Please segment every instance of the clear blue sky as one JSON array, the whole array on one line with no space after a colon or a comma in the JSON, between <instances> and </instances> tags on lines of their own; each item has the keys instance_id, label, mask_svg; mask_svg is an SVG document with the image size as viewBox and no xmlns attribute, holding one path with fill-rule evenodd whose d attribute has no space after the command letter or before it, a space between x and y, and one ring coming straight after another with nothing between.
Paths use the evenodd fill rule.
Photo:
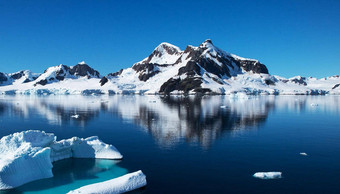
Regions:
<instances>
[{"instance_id":1,"label":"clear blue sky","mask_svg":"<svg viewBox=\"0 0 340 194\"><path fill-rule=\"evenodd\" d=\"M197 0L187 1L128 1L84 0L74 1L50 0L8 1L0 0L0 72L13 72L23 69L30 69L35 72L43 72L47 67L57 65L61 63L71 66L83 60L104 75L122 68L126 68L148 56L156 46L162 42L168 42L178 46L183 49L189 44L197 46L209 37L217 47L243 57L258 59L269 68L270 73L287 77L297 75L321 77L340 74L340 0L317 1L309 0L256 1L252 0L236 1L201 1Z\"/></svg>"}]
</instances>

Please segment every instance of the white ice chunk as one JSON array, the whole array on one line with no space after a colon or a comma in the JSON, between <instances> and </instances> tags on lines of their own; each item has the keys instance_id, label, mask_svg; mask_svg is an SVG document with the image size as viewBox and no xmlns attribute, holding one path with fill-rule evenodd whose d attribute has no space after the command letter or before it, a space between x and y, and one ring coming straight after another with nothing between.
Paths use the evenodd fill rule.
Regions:
<instances>
[{"instance_id":1,"label":"white ice chunk","mask_svg":"<svg viewBox=\"0 0 340 194\"><path fill-rule=\"evenodd\" d=\"M303 152L301 152L300 155L305 156L307 156L307 153Z\"/></svg>"},{"instance_id":2,"label":"white ice chunk","mask_svg":"<svg viewBox=\"0 0 340 194\"><path fill-rule=\"evenodd\" d=\"M93 136L85 139L76 137L56 142L51 146L52 150L51 155L51 161L57 161L66 158L71 158L69 157L78 158L91 158L114 159L123 159L121 153L112 145L107 144L99 140L97 136Z\"/></svg>"},{"instance_id":3,"label":"white ice chunk","mask_svg":"<svg viewBox=\"0 0 340 194\"><path fill-rule=\"evenodd\" d=\"M224 105L223 105L219 107L222 109L224 109L228 107Z\"/></svg>"},{"instance_id":4,"label":"white ice chunk","mask_svg":"<svg viewBox=\"0 0 340 194\"><path fill-rule=\"evenodd\" d=\"M81 116L77 114L73 115L71 115L71 118L73 118L77 119Z\"/></svg>"},{"instance_id":5,"label":"white ice chunk","mask_svg":"<svg viewBox=\"0 0 340 194\"><path fill-rule=\"evenodd\" d=\"M90 137L85 139L76 137L71 138L66 140L56 141L56 137L54 134L36 130L30 130L22 132L11 134L0 139L0 190L11 189L32 181L45 178L53 177L52 170L52 162L63 159L72 157L79 158L95 158L116 159L120 159L123 157L120 153L114 146L104 143L97 138L99 137Z\"/></svg>"},{"instance_id":6,"label":"white ice chunk","mask_svg":"<svg viewBox=\"0 0 340 194\"><path fill-rule=\"evenodd\" d=\"M311 106L318 106L318 104L316 103L311 103Z\"/></svg>"},{"instance_id":7,"label":"white ice chunk","mask_svg":"<svg viewBox=\"0 0 340 194\"><path fill-rule=\"evenodd\" d=\"M43 178L48 178L53 176L52 171L52 164L50 158L50 148L46 147L55 140L55 136L52 134L48 134L43 132L37 131L25 131L27 132L15 133L1 138L0 143L0 190L9 189L19 186L28 182Z\"/></svg>"},{"instance_id":8,"label":"white ice chunk","mask_svg":"<svg viewBox=\"0 0 340 194\"><path fill-rule=\"evenodd\" d=\"M147 182L146 181L146 177L143 173L143 172L139 170L139 171L127 174L123 176L103 182L87 185L79 188L75 190L69 192L69 194L75 194L79 193L84 194L102 194L106 193L115 194L128 192L142 187L146 186Z\"/></svg>"},{"instance_id":9,"label":"white ice chunk","mask_svg":"<svg viewBox=\"0 0 340 194\"><path fill-rule=\"evenodd\" d=\"M282 172L258 172L254 174L253 177L263 179L275 179L282 178Z\"/></svg>"},{"instance_id":10,"label":"white ice chunk","mask_svg":"<svg viewBox=\"0 0 340 194\"><path fill-rule=\"evenodd\" d=\"M81 141L74 145L72 149L74 158L94 158L113 159L122 159L123 156L121 154L114 146L107 144L103 142L96 136L94 136L84 139L80 139Z\"/></svg>"}]
</instances>

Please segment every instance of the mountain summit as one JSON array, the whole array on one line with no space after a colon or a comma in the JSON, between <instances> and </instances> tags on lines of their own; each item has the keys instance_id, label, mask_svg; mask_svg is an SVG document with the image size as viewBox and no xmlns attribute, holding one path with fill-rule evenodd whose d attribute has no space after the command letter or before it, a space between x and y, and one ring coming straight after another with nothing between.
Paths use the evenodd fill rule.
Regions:
<instances>
[{"instance_id":1,"label":"mountain summit","mask_svg":"<svg viewBox=\"0 0 340 194\"><path fill-rule=\"evenodd\" d=\"M176 91L186 93L190 91L197 92L211 92L210 88L203 87L202 84L207 82L221 85L226 84L224 80L240 74L248 73L263 74L268 74L267 67L256 60L247 59L230 54L214 46L211 40L207 38L199 47L189 46L183 51L179 48L169 43L162 43L154 49L154 50L148 57L132 66L132 69L127 69L115 74L115 77L110 76L106 77L101 81L102 85L108 82L108 78L127 84L125 81L131 80L132 82L137 81L134 77L138 77L138 81L143 82L152 83L153 86L158 88L156 92L167 94Z\"/></svg>"}]
</instances>

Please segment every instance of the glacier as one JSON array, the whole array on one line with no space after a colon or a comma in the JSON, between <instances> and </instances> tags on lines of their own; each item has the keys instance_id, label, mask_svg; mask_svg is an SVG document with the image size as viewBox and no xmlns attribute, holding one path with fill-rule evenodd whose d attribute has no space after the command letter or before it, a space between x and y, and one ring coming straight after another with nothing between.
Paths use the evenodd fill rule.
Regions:
<instances>
[{"instance_id":1,"label":"glacier","mask_svg":"<svg viewBox=\"0 0 340 194\"><path fill-rule=\"evenodd\" d=\"M29 131L20 132L5 136L0 139L0 190L11 189L32 181L47 178L53 177L52 169L53 165L52 162L53 162L67 158L94 158L117 159L123 159L121 153L113 146L105 143L100 140L96 136L85 138L74 137L69 139L57 141L57 139L55 135L51 133L45 133L44 131L34 130L27 130Z\"/></svg>"},{"instance_id":2,"label":"glacier","mask_svg":"<svg viewBox=\"0 0 340 194\"><path fill-rule=\"evenodd\" d=\"M139 171L127 174L123 176L103 182L87 185L72 191L68 192L68 194L74 194L78 193L85 194L104 194L108 193L112 194L116 194L128 192L142 187L146 186L147 182L146 181L146 177L140 169Z\"/></svg>"}]
</instances>

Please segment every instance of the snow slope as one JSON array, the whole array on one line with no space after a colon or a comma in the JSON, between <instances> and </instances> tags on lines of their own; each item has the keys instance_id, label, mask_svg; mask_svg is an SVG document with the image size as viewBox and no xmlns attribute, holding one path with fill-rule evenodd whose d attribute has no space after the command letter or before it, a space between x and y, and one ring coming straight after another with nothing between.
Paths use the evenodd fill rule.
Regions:
<instances>
[{"instance_id":1,"label":"snow slope","mask_svg":"<svg viewBox=\"0 0 340 194\"><path fill-rule=\"evenodd\" d=\"M0 139L0 190L4 190L14 188L29 182L40 179L52 177L52 162L71 157L78 158L95 158L120 159L123 157L114 146L106 144L99 140L98 137L90 137L85 139L76 137L66 140L56 141L56 136L50 133L46 133L42 131L32 130L11 134Z\"/></svg>"}]
</instances>

